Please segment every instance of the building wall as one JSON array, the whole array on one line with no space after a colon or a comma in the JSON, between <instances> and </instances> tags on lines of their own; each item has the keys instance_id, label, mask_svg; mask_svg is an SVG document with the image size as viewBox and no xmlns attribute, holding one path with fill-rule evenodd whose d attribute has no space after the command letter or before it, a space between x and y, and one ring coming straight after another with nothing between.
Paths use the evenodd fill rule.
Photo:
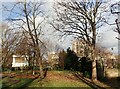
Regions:
<instances>
[{"instance_id":1,"label":"building wall","mask_svg":"<svg viewBox=\"0 0 120 89\"><path fill-rule=\"evenodd\" d=\"M26 56L14 55L13 54L13 58L12 67L21 67L28 66L29 65L27 60L26 57L28 58L28 56L24 57Z\"/></svg>"},{"instance_id":2,"label":"building wall","mask_svg":"<svg viewBox=\"0 0 120 89\"><path fill-rule=\"evenodd\" d=\"M74 40L72 46L72 50L78 55L76 56L83 57L90 56L90 47L82 40Z\"/></svg>"},{"instance_id":3,"label":"building wall","mask_svg":"<svg viewBox=\"0 0 120 89\"><path fill-rule=\"evenodd\" d=\"M51 69L55 69L55 67L59 65L59 58L58 53L54 52L50 52L52 53L49 53L48 60L49 65L50 63Z\"/></svg>"}]
</instances>

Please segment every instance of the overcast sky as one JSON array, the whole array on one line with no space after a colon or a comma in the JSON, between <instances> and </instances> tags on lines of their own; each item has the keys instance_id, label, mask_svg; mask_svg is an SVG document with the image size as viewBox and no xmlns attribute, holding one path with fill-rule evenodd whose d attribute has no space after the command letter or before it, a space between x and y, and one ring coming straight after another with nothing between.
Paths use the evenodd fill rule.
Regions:
<instances>
[{"instance_id":1,"label":"overcast sky","mask_svg":"<svg viewBox=\"0 0 120 89\"><path fill-rule=\"evenodd\" d=\"M107 48L111 51L116 54L117 52L118 54L118 40L114 37L116 37L119 35L113 31L116 27L116 26L103 25L105 26L101 28L100 29L97 39L97 43L101 44L102 46ZM45 39L49 39L50 37L50 39L53 43L56 42L57 44L61 44L64 49L65 47L65 49L71 46L72 42L72 41L71 37L67 37L66 39L62 38L61 40L58 40L58 37L54 35L57 33L53 34L53 29L48 26L45 26L47 27L43 29L48 29L50 30L45 32L49 35L45 37L47 38ZM53 14L52 11L52 6L53 8L52 4L53 6L53 1L57 1L55 0L43 0L47 2L45 8L44 8L47 12L48 10L48 14ZM113 23L118 16L116 15L112 15L110 19L109 17L110 23ZM20 1L22 0L1 0L2 4L4 4L4 2L8 2L6 3L9 4L9 2ZM110 2L112 3L111 4L120 1L118 0L114 0ZM4 19L5 17L4 16L6 15L0 15ZM35 1L33 0L31 0L31 1ZM113 48L113 50L110 49ZM26 0L28 1L30 1L28 0ZM1 22L1 18L0 20Z\"/></svg>"}]
</instances>

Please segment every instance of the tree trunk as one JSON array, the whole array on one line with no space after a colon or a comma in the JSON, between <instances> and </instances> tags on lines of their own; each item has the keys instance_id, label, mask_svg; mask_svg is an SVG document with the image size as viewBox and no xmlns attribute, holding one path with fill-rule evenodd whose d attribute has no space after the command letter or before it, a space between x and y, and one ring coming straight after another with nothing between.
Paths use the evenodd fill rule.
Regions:
<instances>
[{"instance_id":1,"label":"tree trunk","mask_svg":"<svg viewBox=\"0 0 120 89\"><path fill-rule=\"evenodd\" d=\"M92 81L97 80L97 76L96 65L95 50L95 48L93 46L92 49L93 47L92 52Z\"/></svg>"},{"instance_id":2,"label":"tree trunk","mask_svg":"<svg viewBox=\"0 0 120 89\"><path fill-rule=\"evenodd\" d=\"M42 58L40 50L38 44L37 47L37 57L39 60L38 59L39 63L40 75L40 79L44 78L43 69L42 62Z\"/></svg>"},{"instance_id":3,"label":"tree trunk","mask_svg":"<svg viewBox=\"0 0 120 89\"><path fill-rule=\"evenodd\" d=\"M95 24L96 23L92 23L91 27L92 26L93 33L92 46L92 61L93 59L92 64L92 81L97 80L97 76L96 63L96 54L95 49L96 51L95 47L96 49L96 29ZM95 22L95 20L93 21Z\"/></svg>"},{"instance_id":4,"label":"tree trunk","mask_svg":"<svg viewBox=\"0 0 120 89\"><path fill-rule=\"evenodd\" d=\"M33 64L32 67L33 65L32 72L33 76L35 73L35 58L36 52L34 52L33 59Z\"/></svg>"},{"instance_id":5,"label":"tree trunk","mask_svg":"<svg viewBox=\"0 0 120 89\"><path fill-rule=\"evenodd\" d=\"M97 80L97 76L96 65L96 60L93 60L92 63L92 81Z\"/></svg>"},{"instance_id":6,"label":"tree trunk","mask_svg":"<svg viewBox=\"0 0 120 89\"><path fill-rule=\"evenodd\" d=\"M40 74L40 78L44 78L43 71L42 61L41 57L39 62Z\"/></svg>"}]
</instances>

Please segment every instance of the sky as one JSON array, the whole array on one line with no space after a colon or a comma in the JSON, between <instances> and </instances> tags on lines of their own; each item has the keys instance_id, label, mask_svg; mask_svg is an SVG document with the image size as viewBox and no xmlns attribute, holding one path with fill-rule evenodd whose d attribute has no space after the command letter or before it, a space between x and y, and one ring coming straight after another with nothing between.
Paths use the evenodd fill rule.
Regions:
<instances>
[{"instance_id":1,"label":"sky","mask_svg":"<svg viewBox=\"0 0 120 89\"><path fill-rule=\"evenodd\" d=\"M115 31L112 31L116 29L116 25L107 25L107 24L101 28L99 29L101 30L100 33L101 37L97 39L100 41L98 43L102 44L101 45L109 50L115 54L118 54L118 50L120 49L118 46L119 42L118 43L118 39L115 38L119 36L118 35ZM120 18L117 17L119 16L114 14L109 17L109 22L110 24L115 23L116 18L117 19L120 19ZM113 4L119 1L120 0L112 0L111 3L112 4ZM113 51L112 49L113 47Z\"/></svg>"},{"instance_id":2,"label":"sky","mask_svg":"<svg viewBox=\"0 0 120 89\"><path fill-rule=\"evenodd\" d=\"M115 37L119 35L113 31L116 27L117 26L112 26L106 25L101 28L100 29L97 39L97 43L101 44L103 48L104 47L107 48L107 49L116 54L118 53L118 41ZM53 29L48 26L47 26L43 29L49 29L45 32L49 35L45 37L47 38L46 39L52 38L50 39L52 43L56 42L57 44L61 44L63 48L68 49L66 48L71 47L72 42L73 38L72 40L71 37L63 38L59 40L58 41L58 37L54 35L57 33L54 34L53 31ZM44 8L47 12L48 10L48 14L53 14L51 9L52 9L53 5L52 7L54 1L58 1L56 0L45 0L43 1L47 2L45 7ZM2 4L5 3L9 5L11 1L13 3L15 1L22 1L20 0L1 0L0 2L2 2ZM112 15L109 19L111 24L112 23L113 23L118 16L117 15ZM8 15L6 14L3 15L3 13L0 8L0 13L1 13L0 17L0 21L4 21L2 20ZM120 1L118 0L113 0L113 1L111 0L111 4ZM35 0L31 0L29 1L33 1ZM110 49L113 48L113 50ZM30 0L26 0L28 1ZM37 0L39 1L41 0ZM13 14L12 16L14 16ZM107 18L107 15L106 16ZM39 19L38 20L39 22Z\"/></svg>"},{"instance_id":3,"label":"sky","mask_svg":"<svg viewBox=\"0 0 120 89\"><path fill-rule=\"evenodd\" d=\"M111 28L113 27L107 26L103 28L104 30L105 31L101 31L101 36L98 43L99 43L104 47L113 52L116 54L118 53L118 39L115 38L118 37L118 34L112 30L117 29L115 27ZM113 50L110 49L113 48Z\"/></svg>"}]
</instances>

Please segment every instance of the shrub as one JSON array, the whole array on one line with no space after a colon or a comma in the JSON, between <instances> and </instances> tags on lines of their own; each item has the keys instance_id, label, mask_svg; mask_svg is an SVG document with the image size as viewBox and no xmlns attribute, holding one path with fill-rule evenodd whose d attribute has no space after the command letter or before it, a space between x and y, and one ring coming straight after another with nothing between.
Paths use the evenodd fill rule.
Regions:
<instances>
[{"instance_id":1,"label":"shrub","mask_svg":"<svg viewBox=\"0 0 120 89\"><path fill-rule=\"evenodd\" d=\"M85 71L85 77L90 78L90 75L88 71Z\"/></svg>"},{"instance_id":2,"label":"shrub","mask_svg":"<svg viewBox=\"0 0 120 89\"><path fill-rule=\"evenodd\" d=\"M91 78L92 74L92 61L89 59L91 58L83 57L80 59L81 67L81 71L86 78L86 75L90 78ZM88 74L86 74L86 73L87 73Z\"/></svg>"}]
</instances>

